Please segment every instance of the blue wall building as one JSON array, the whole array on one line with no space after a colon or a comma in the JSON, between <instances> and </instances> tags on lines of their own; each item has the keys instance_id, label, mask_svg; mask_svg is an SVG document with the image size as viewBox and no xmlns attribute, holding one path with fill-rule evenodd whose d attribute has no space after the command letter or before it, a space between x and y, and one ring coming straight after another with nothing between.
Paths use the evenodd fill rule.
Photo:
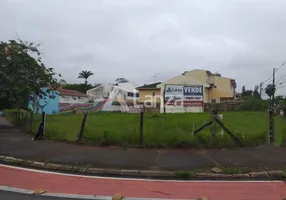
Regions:
<instances>
[{"instance_id":1,"label":"blue wall building","mask_svg":"<svg viewBox=\"0 0 286 200\"><path fill-rule=\"evenodd\" d=\"M45 112L47 114L58 114L59 112L59 94L55 91L50 91L45 97L41 99L39 96L34 95L32 99L34 99L29 101L29 110L30 108L33 112L34 113L40 114L43 112ZM47 91L49 89L47 88L42 88L43 91Z\"/></svg>"}]
</instances>

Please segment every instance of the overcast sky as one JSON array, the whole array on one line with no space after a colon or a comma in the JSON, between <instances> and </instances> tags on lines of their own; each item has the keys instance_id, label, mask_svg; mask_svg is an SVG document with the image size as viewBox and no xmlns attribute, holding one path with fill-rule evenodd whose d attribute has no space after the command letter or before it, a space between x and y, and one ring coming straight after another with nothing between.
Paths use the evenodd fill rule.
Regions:
<instances>
[{"instance_id":1,"label":"overcast sky","mask_svg":"<svg viewBox=\"0 0 286 200\"><path fill-rule=\"evenodd\" d=\"M239 91L242 85L246 85L247 89L253 89L254 85L266 79L271 75L273 66L277 68L286 60L286 0L162 0L0 0L0 40L5 41L15 38L17 34L24 40L40 42L46 64L55 68L57 72L62 73L65 80L69 83L83 81L77 79L77 74L82 70L90 70L95 73L90 79L90 83L111 83L118 77L125 77L138 85L152 82L156 73L156 81L162 81L180 74L185 71L195 69L206 69L214 72L218 71L224 76L236 79ZM278 77L286 73L286 65L276 72ZM286 88L278 90L285 93Z\"/></svg>"}]
</instances>

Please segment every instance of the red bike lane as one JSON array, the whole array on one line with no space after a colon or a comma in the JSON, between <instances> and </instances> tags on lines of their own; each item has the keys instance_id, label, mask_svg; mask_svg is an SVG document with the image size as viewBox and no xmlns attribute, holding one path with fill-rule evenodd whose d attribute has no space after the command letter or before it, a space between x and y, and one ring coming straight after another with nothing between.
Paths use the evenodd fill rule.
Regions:
<instances>
[{"instance_id":1,"label":"red bike lane","mask_svg":"<svg viewBox=\"0 0 286 200\"><path fill-rule=\"evenodd\" d=\"M48 192L56 193L75 194L89 195L108 196L112 196L117 193L127 197L152 198L177 199L193 199L204 195L212 200L220 200L224 199L231 200L253 200L257 199L262 200L281 200L286 197L286 184L282 181L275 181L271 182L267 181L250 182L244 181L239 182L239 181L190 181L163 181L149 180L127 179L122 179L98 177L91 177L72 175L62 174L17 168L5 166L1 165L0 168L0 185L26 189L29 190L37 190L42 189Z\"/></svg>"}]
</instances>

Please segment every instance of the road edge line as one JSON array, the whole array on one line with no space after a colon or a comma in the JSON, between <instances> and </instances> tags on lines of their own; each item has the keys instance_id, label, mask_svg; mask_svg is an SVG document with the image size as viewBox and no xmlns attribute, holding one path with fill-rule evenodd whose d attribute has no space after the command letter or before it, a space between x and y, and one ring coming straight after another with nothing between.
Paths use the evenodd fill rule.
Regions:
<instances>
[{"instance_id":1,"label":"road edge line","mask_svg":"<svg viewBox=\"0 0 286 200\"><path fill-rule=\"evenodd\" d=\"M23 194L32 194L30 195L34 194L34 191L33 190L29 190L20 188L13 187L0 185L0 190L10 192L20 193Z\"/></svg>"}]
</instances>

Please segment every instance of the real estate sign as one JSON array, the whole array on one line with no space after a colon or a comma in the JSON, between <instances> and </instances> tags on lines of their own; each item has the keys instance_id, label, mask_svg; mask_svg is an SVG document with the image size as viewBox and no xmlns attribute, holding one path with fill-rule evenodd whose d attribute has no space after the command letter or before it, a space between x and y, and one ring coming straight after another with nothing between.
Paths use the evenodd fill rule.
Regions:
<instances>
[{"instance_id":1,"label":"real estate sign","mask_svg":"<svg viewBox=\"0 0 286 200\"><path fill-rule=\"evenodd\" d=\"M204 102L203 93L203 86L201 85L177 85L173 84L175 85L165 85L165 90L164 94L165 100L165 105L184 106L203 106L203 100Z\"/></svg>"}]
</instances>

